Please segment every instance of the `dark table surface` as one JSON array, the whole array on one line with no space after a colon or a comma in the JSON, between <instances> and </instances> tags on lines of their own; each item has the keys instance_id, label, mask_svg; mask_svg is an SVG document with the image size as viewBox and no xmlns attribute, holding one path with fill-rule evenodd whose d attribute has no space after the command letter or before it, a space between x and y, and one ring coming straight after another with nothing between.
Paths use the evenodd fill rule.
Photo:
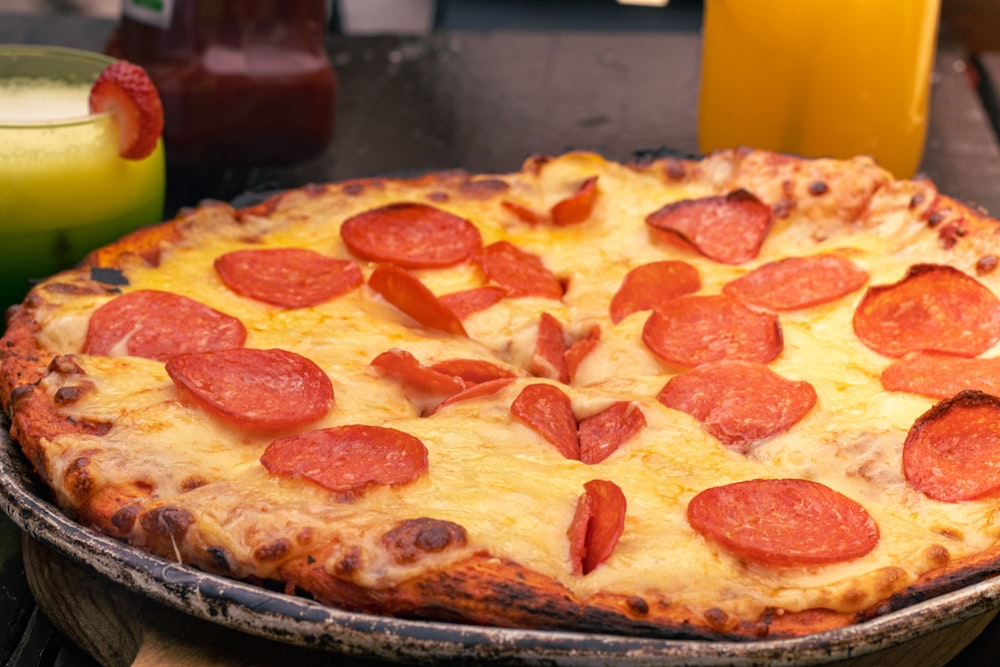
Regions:
<instances>
[{"instance_id":1,"label":"dark table surface","mask_svg":"<svg viewBox=\"0 0 1000 667\"><path fill-rule=\"evenodd\" d=\"M229 199L250 189L294 187L310 182L460 167L472 171L511 171L530 155L588 148L616 160L628 160L638 151L666 148L684 154L696 154L696 111L700 50L698 27L687 20L653 31L514 30L437 32L418 36L329 36L328 49L340 79L335 141L325 154L309 163L288 168L217 171L169 167L167 216L205 198ZM992 116L999 117L995 81L1000 81L1000 54L971 55L944 31L939 47L934 77L927 147L921 170L946 193L1000 215L1000 152ZM24 580L17 529L0 514L0 665L23 667L39 665L93 666L94 662L55 631L37 611ZM101 51L113 27L112 21L69 15L39 17L0 13L0 43L43 43ZM976 643L954 661L953 665L1000 665L1000 623L995 622Z\"/></svg>"}]
</instances>

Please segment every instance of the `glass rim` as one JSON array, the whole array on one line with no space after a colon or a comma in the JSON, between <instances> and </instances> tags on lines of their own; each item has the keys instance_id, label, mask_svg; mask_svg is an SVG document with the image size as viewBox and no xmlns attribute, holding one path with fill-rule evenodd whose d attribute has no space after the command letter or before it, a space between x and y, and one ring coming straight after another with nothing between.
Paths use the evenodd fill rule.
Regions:
<instances>
[{"instance_id":1,"label":"glass rim","mask_svg":"<svg viewBox=\"0 0 1000 667\"><path fill-rule=\"evenodd\" d=\"M102 69L116 61L114 57L97 52L69 47L41 44L16 44L0 43L0 62L10 58L36 58L65 59L81 62L91 62ZM49 129L61 127L83 125L98 122L109 116L111 112L102 112L95 114L88 113L77 116L62 117L46 120L22 120L0 119L0 129L17 129L21 130L42 129ZM0 81L11 78L0 74Z\"/></svg>"}]
</instances>

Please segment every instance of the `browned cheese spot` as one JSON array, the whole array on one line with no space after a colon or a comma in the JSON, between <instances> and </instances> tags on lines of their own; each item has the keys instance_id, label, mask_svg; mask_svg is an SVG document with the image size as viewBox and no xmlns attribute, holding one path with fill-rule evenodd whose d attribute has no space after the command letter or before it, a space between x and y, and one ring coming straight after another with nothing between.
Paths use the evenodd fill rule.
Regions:
<instances>
[{"instance_id":1,"label":"browned cheese spot","mask_svg":"<svg viewBox=\"0 0 1000 667\"><path fill-rule=\"evenodd\" d=\"M361 551L359 547L355 546L350 548L345 556L335 564L333 569L335 574L339 577L344 578L350 578L353 574L361 569L363 565L363 561Z\"/></svg>"},{"instance_id":2,"label":"browned cheese spot","mask_svg":"<svg viewBox=\"0 0 1000 667\"><path fill-rule=\"evenodd\" d=\"M808 189L809 194L816 196L820 196L827 193L829 191L829 187L826 182L822 181L814 181L809 184Z\"/></svg>"},{"instance_id":3,"label":"browned cheese spot","mask_svg":"<svg viewBox=\"0 0 1000 667\"><path fill-rule=\"evenodd\" d=\"M292 544L290 540L286 538L280 538L267 543L263 544L255 548L253 552L254 559L260 562L271 562L281 560L287 556L292 548Z\"/></svg>"},{"instance_id":4,"label":"browned cheese spot","mask_svg":"<svg viewBox=\"0 0 1000 667\"><path fill-rule=\"evenodd\" d=\"M976 263L975 268L977 275L983 275L991 273L996 270L1000 260L996 255L988 254L980 258Z\"/></svg>"},{"instance_id":5,"label":"browned cheese spot","mask_svg":"<svg viewBox=\"0 0 1000 667\"><path fill-rule=\"evenodd\" d=\"M209 480L203 476L199 475L190 475L180 482L180 486L183 491L187 492L209 484Z\"/></svg>"},{"instance_id":6,"label":"browned cheese spot","mask_svg":"<svg viewBox=\"0 0 1000 667\"><path fill-rule=\"evenodd\" d=\"M188 529L194 522L194 518L188 511L178 507L167 505L147 511L140 518L140 525L151 536L171 537L175 539L182 539Z\"/></svg>"},{"instance_id":7,"label":"browned cheese spot","mask_svg":"<svg viewBox=\"0 0 1000 667\"><path fill-rule=\"evenodd\" d=\"M122 507L113 513L110 519L111 525L115 528L119 536L124 536L132 529L141 510L138 504L133 503Z\"/></svg>"},{"instance_id":8,"label":"browned cheese spot","mask_svg":"<svg viewBox=\"0 0 1000 667\"><path fill-rule=\"evenodd\" d=\"M85 383L78 385L71 385L62 387L57 390L52 398L57 405L69 405L78 402L86 393L94 388L93 383Z\"/></svg>"},{"instance_id":9,"label":"browned cheese spot","mask_svg":"<svg viewBox=\"0 0 1000 667\"><path fill-rule=\"evenodd\" d=\"M640 615L646 615L649 613L650 609L647 601L641 596L634 595L628 597L626 600L626 604L633 613Z\"/></svg>"},{"instance_id":10,"label":"browned cheese spot","mask_svg":"<svg viewBox=\"0 0 1000 667\"><path fill-rule=\"evenodd\" d=\"M717 608L710 608L704 613L704 617L709 627L719 632L726 632L732 629L734 623L729 616L724 610Z\"/></svg>"},{"instance_id":11,"label":"browned cheese spot","mask_svg":"<svg viewBox=\"0 0 1000 667\"><path fill-rule=\"evenodd\" d=\"M83 369L78 364L74 355L66 354L68 355L58 355L54 357L49 364L49 371L63 376L83 373Z\"/></svg>"},{"instance_id":12,"label":"browned cheese spot","mask_svg":"<svg viewBox=\"0 0 1000 667\"><path fill-rule=\"evenodd\" d=\"M426 554L440 552L449 548L465 546L468 537L463 526L447 521L423 517L417 519L405 520L397 524L397 526L383 535L381 540L383 545L392 552L394 559L399 563L413 563Z\"/></svg>"},{"instance_id":13,"label":"browned cheese spot","mask_svg":"<svg viewBox=\"0 0 1000 667\"><path fill-rule=\"evenodd\" d=\"M75 459L67 466L63 480L63 485L66 492L76 504L81 504L90 496L94 489L95 481L89 472L90 458L84 454Z\"/></svg>"}]
</instances>

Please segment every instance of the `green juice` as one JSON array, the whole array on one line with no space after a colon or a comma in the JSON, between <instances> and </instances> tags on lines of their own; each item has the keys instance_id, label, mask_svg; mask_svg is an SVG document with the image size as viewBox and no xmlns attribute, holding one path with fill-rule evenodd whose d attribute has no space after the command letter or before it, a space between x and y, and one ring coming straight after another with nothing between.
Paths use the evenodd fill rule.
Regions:
<instances>
[{"instance_id":1,"label":"green juice","mask_svg":"<svg viewBox=\"0 0 1000 667\"><path fill-rule=\"evenodd\" d=\"M118 155L117 127L111 115L89 115L87 105L90 83L68 84L49 79L11 78L0 78L0 305L4 308L23 299L31 279L42 278L75 264L90 251L140 226L161 221L163 211L165 172L162 142L150 157L140 160L125 160ZM93 53L93 79L109 61Z\"/></svg>"}]
</instances>

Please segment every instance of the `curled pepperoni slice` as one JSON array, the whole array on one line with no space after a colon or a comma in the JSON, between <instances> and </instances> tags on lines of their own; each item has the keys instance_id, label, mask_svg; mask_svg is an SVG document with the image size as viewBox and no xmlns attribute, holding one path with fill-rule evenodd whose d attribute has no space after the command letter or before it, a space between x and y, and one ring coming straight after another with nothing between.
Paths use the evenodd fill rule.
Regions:
<instances>
[{"instance_id":1,"label":"curled pepperoni slice","mask_svg":"<svg viewBox=\"0 0 1000 667\"><path fill-rule=\"evenodd\" d=\"M567 345L565 341L563 326L557 319L547 312L543 312L539 319L535 351L529 370L533 375L559 381L567 384L570 378L568 365L566 359Z\"/></svg>"},{"instance_id":2,"label":"curled pepperoni slice","mask_svg":"<svg viewBox=\"0 0 1000 667\"><path fill-rule=\"evenodd\" d=\"M1000 358L969 358L933 352L914 352L896 360L882 372L880 379L885 390L908 392L938 398L946 398L965 390L979 390L992 395L1000 395Z\"/></svg>"},{"instance_id":3,"label":"curled pepperoni slice","mask_svg":"<svg viewBox=\"0 0 1000 667\"><path fill-rule=\"evenodd\" d=\"M539 383L526 386L512 403L510 410L513 416L540 434L568 459L580 460L580 445L577 430L578 426L569 396L553 385Z\"/></svg>"},{"instance_id":4,"label":"curled pepperoni slice","mask_svg":"<svg viewBox=\"0 0 1000 667\"><path fill-rule=\"evenodd\" d=\"M499 379L509 379L515 377L515 373L507 369L483 360L458 358L445 360L431 364L429 368L442 373L459 378L467 384L476 384Z\"/></svg>"},{"instance_id":5,"label":"curled pepperoni slice","mask_svg":"<svg viewBox=\"0 0 1000 667\"><path fill-rule=\"evenodd\" d=\"M513 378L499 378L474 384L463 390L450 396L435 407L433 413L437 412L456 403L477 398L494 395L513 382Z\"/></svg>"},{"instance_id":6,"label":"curled pepperoni slice","mask_svg":"<svg viewBox=\"0 0 1000 667\"><path fill-rule=\"evenodd\" d=\"M693 246L704 256L724 264L740 264L751 260L756 257L772 223L771 209L750 192L740 189L726 195L677 201L667 205L647 216L646 223L653 229L675 235Z\"/></svg>"},{"instance_id":7,"label":"curled pepperoni slice","mask_svg":"<svg viewBox=\"0 0 1000 667\"><path fill-rule=\"evenodd\" d=\"M1000 398L977 391L963 391L953 397L939 402L915 421L908 434L903 447L903 467L906 478L912 486L932 499L953 503L997 496L1000 492Z\"/></svg>"},{"instance_id":8,"label":"curled pepperoni slice","mask_svg":"<svg viewBox=\"0 0 1000 667\"><path fill-rule=\"evenodd\" d=\"M656 397L663 405L688 413L702 423L708 432L724 444L740 451L746 451L746 445L762 440L787 430L811 410L817 399L816 391L808 382L787 380L763 365L742 361L719 361L703 364L671 378Z\"/></svg>"},{"instance_id":9,"label":"curled pepperoni slice","mask_svg":"<svg viewBox=\"0 0 1000 667\"><path fill-rule=\"evenodd\" d=\"M404 202L373 209L349 218L341 226L341 237L348 250L357 257L379 262L389 262L405 268L435 268L451 266L472 258L481 247L482 241L479 230L469 221L437 208L425 204Z\"/></svg>"},{"instance_id":10,"label":"curled pepperoni slice","mask_svg":"<svg viewBox=\"0 0 1000 667\"><path fill-rule=\"evenodd\" d=\"M535 211L529 208L511 201L504 200L500 202L502 207L517 217L520 221L530 225L536 225L540 223L542 217Z\"/></svg>"},{"instance_id":11,"label":"curled pepperoni slice","mask_svg":"<svg viewBox=\"0 0 1000 667\"><path fill-rule=\"evenodd\" d=\"M665 260L642 265L630 270L610 303L610 314L613 322L617 323L634 312L655 309L677 297L698 291L701 286L700 276L696 268L684 261Z\"/></svg>"},{"instance_id":12,"label":"curled pepperoni slice","mask_svg":"<svg viewBox=\"0 0 1000 667\"><path fill-rule=\"evenodd\" d=\"M580 365L586 358L599 344L601 335L601 330L599 325L593 325L585 332L583 336L572 342L564 355L570 380L574 378Z\"/></svg>"},{"instance_id":13,"label":"curled pepperoni slice","mask_svg":"<svg viewBox=\"0 0 1000 667\"><path fill-rule=\"evenodd\" d=\"M553 223L557 226L567 226L581 223L589 218L593 210L598 192L597 187L598 176L586 178L574 194L553 206L550 212Z\"/></svg>"},{"instance_id":14,"label":"curled pepperoni slice","mask_svg":"<svg viewBox=\"0 0 1000 667\"><path fill-rule=\"evenodd\" d=\"M578 428L580 447L580 460L587 464L595 464L604 460L642 430L646 425L645 417L641 409L631 401L621 401L613 404L604 410L581 421Z\"/></svg>"},{"instance_id":15,"label":"curled pepperoni slice","mask_svg":"<svg viewBox=\"0 0 1000 667\"><path fill-rule=\"evenodd\" d=\"M871 551L879 541L878 526L866 510L857 502L822 484L802 479L755 479L707 489L696 495L688 505L687 518L692 528L738 558L745 559L767 566L801 566L822 565L846 561L863 556Z\"/></svg>"},{"instance_id":16,"label":"curled pepperoni slice","mask_svg":"<svg viewBox=\"0 0 1000 667\"><path fill-rule=\"evenodd\" d=\"M246 330L241 321L192 299L172 293L153 290L140 290L122 295L96 309L91 316L84 344L84 353L105 356L134 356L164 361L178 354L242 347L246 339Z\"/></svg>"},{"instance_id":17,"label":"curled pepperoni slice","mask_svg":"<svg viewBox=\"0 0 1000 667\"><path fill-rule=\"evenodd\" d=\"M540 258L517 247L506 241L499 241L485 247L481 253L480 262L487 279L506 289L509 296L516 297L535 296L560 300L563 294L563 287L559 280L543 264Z\"/></svg>"},{"instance_id":18,"label":"curled pepperoni slice","mask_svg":"<svg viewBox=\"0 0 1000 667\"><path fill-rule=\"evenodd\" d=\"M853 321L854 331L863 343L880 354L897 358L911 351L935 351L970 357L979 355L1000 340L1000 301L985 286L959 270L946 265L921 264L912 266L905 277L896 284L870 287L855 312Z\"/></svg>"},{"instance_id":19,"label":"curled pepperoni slice","mask_svg":"<svg viewBox=\"0 0 1000 667\"><path fill-rule=\"evenodd\" d=\"M408 352L397 349L393 349L378 355L371 363L379 372L400 382L410 391L426 397L434 396L445 397L450 396L463 390L466 386L462 379L451 374L445 373L420 363L413 355Z\"/></svg>"},{"instance_id":20,"label":"curled pepperoni slice","mask_svg":"<svg viewBox=\"0 0 1000 667\"><path fill-rule=\"evenodd\" d=\"M343 493L361 491L372 485L396 486L412 482L428 469L427 449L418 438L393 428L365 425L346 425L310 431L281 438L270 443L261 457L260 462L273 475L305 479L332 491Z\"/></svg>"},{"instance_id":21,"label":"curled pepperoni slice","mask_svg":"<svg viewBox=\"0 0 1000 667\"><path fill-rule=\"evenodd\" d=\"M468 336L460 319L428 288L417 278L406 270L391 264L378 265L369 278L369 286L384 297L390 303L425 327L461 336Z\"/></svg>"},{"instance_id":22,"label":"curled pepperoni slice","mask_svg":"<svg viewBox=\"0 0 1000 667\"><path fill-rule=\"evenodd\" d=\"M225 284L235 292L244 296L284 308L299 308L318 305L347 292L364 283L361 271L353 262L332 258L305 248L263 248L233 251L218 257L214 264L216 271Z\"/></svg>"},{"instance_id":23,"label":"curled pepperoni slice","mask_svg":"<svg viewBox=\"0 0 1000 667\"><path fill-rule=\"evenodd\" d=\"M334 399L334 392L330 379L322 369L309 359L285 350L237 348L233 349L178 355L168 360L165 367L182 398L221 418L242 426L260 429L280 429L301 427L319 419L327 413Z\"/></svg>"},{"instance_id":24,"label":"curled pepperoni slice","mask_svg":"<svg viewBox=\"0 0 1000 667\"><path fill-rule=\"evenodd\" d=\"M402 350L394 349L378 355L370 364L382 374L400 382L412 402L422 408L422 414L434 413L447 404L495 393L512 381L515 376L513 372L485 361L472 359L457 359L447 360L428 365L421 364L412 354Z\"/></svg>"},{"instance_id":25,"label":"curled pepperoni slice","mask_svg":"<svg viewBox=\"0 0 1000 667\"><path fill-rule=\"evenodd\" d=\"M498 302L507 295L507 290L501 287L491 286L486 286L443 295L439 298L460 320L464 320L472 314L486 309Z\"/></svg>"},{"instance_id":26,"label":"curled pepperoni slice","mask_svg":"<svg viewBox=\"0 0 1000 667\"><path fill-rule=\"evenodd\" d=\"M619 486L612 482L604 480L591 480L584 485L584 492L579 498L568 534L570 545L570 555L573 573L579 575L589 574L608 559L613 552L624 530L627 502L624 494Z\"/></svg>"},{"instance_id":27,"label":"curled pepperoni slice","mask_svg":"<svg viewBox=\"0 0 1000 667\"><path fill-rule=\"evenodd\" d=\"M783 338L778 318L769 313L754 312L728 295L686 295L677 298L655 310L646 321L641 339L654 354L665 361L683 366L694 366L708 362L726 359L766 363L776 358L783 347Z\"/></svg>"},{"instance_id":28,"label":"curled pepperoni slice","mask_svg":"<svg viewBox=\"0 0 1000 667\"><path fill-rule=\"evenodd\" d=\"M831 254L821 254L807 257L790 257L763 265L723 287L723 292L749 305L771 310L792 310L809 307L835 300L861 288L868 281L868 274L842 256Z\"/></svg>"}]
</instances>

